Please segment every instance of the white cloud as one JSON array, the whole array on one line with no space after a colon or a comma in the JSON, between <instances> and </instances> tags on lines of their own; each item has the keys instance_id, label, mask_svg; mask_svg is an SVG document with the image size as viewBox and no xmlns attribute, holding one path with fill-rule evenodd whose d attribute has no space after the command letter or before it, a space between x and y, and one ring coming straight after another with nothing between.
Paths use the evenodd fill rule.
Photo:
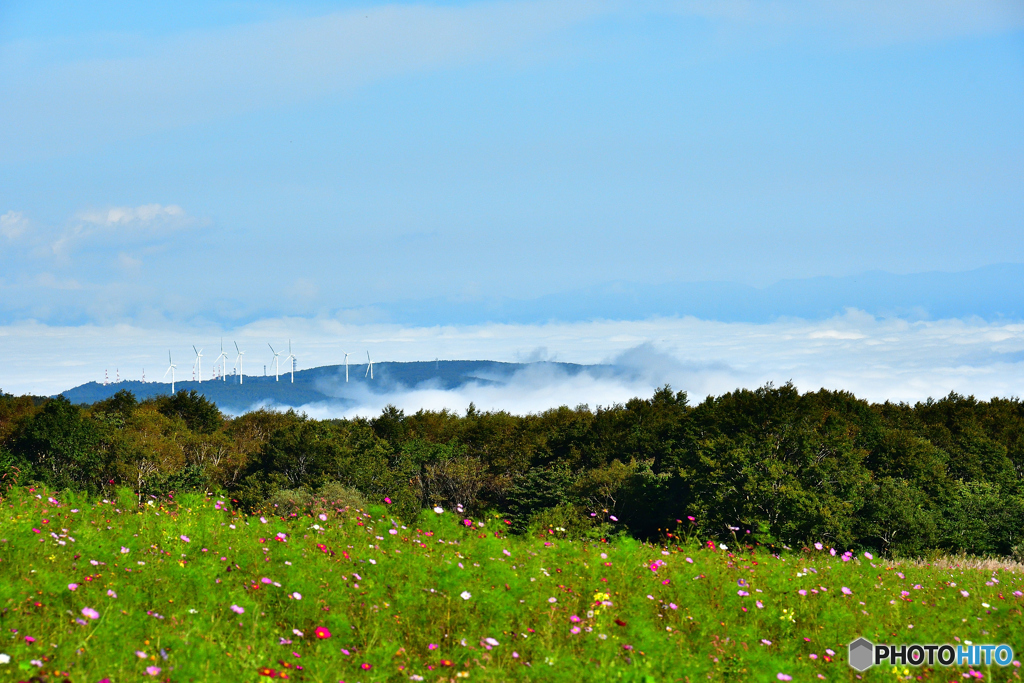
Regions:
<instances>
[{"instance_id":1,"label":"white cloud","mask_svg":"<svg viewBox=\"0 0 1024 683\"><path fill-rule=\"evenodd\" d=\"M891 42L952 39L1017 31L1024 27L1024 3L1015 0L694 0L681 0L670 4L679 12L740 24L747 24L778 29L791 28L821 30L860 42L864 40Z\"/></svg>"},{"instance_id":2,"label":"white cloud","mask_svg":"<svg viewBox=\"0 0 1024 683\"><path fill-rule=\"evenodd\" d=\"M544 346L545 354L572 363L617 363L623 369L612 375L602 372L579 375L521 375L511 387L471 386L448 392L428 387L409 388L390 395L365 395L356 411L374 412L388 401L410 409L425 406L464 409L470 400L482 408L502 408L524 413L562 404L606 404L649 393L666 382L700 400L704 395L792 380L801 390L844 389L871 400L921 400L955 391L984 398L1017 395L1024 384L1024 323L965 320L919 321L880 319L854 311L826 321L785 320L767 324L725 323L686 318L533 325L485 325L458 327L406 327L379 324L351 325L328 319L271 319L229 331L216 328L54 327L29 322L0 328L0 341L14 361L5 367L3 387L6 391L52 393L101 377L108 364L135 378L143 368L164 367L168 347L188 356L192 344L216 347L222 335L228 348L234 340L253 351L246 362L256 362L267 342L284 346L290 337L301 368L342 363L345 350L360 356L368 349L376 362L445 359L483 359L515 361ZM350 414L352 409L322 406L308 409Z\"/></svg>"},{"instance_id":3,"label":"white cloud","mask_svg":"<svg viewBox=\"0 0 1024 683\"><path fill-rule=\"evenodd\" d=\"M12 210L0 216L0 234L11 240L16 239L26 232L29 226L29 222L22 212L16 212Z\"/></svg>"},{"instance_id":4,"label":"white cloud","mask_svg":"<svg viewBox=\"0 0 1024 683\"><path fill-rule=\"evenodd\" d=\"M73 279L60 279L52 273L48 272L42 272L37 275L34 280L37 285L48 289L65 290L78 290L82 288L79 282Z\"/></svg>"},{"instance_id":5,"label":"white cloud","mask_svg":"<svg viewBox=\"0 0 1024 683\"><path fill-rule=\"evenodd\" d=\"M0 150L16 144L20 154L35 155L43 148L60 154L84 140L99 142L204 121L251 110L311 100L396 75L461 65L514 53L547 35L608 11L618 3L605 0L522 0L499 2L479 2L461 6L397 4L338 12L312 18L293 18L205 31L194 31L146 41L107 35L93 37L96 52L128 53L122 57L54 63L45 45L25 43L1 46L8 62L21 63L17 71L0 72L0 86L8 100L29 103L19 112L0 112L0 121L10 132Z\"/></svg>"},{"instance_id":6,"label":"white cloud","mask_svg":"<svg viewBox=\"0 0 1024 683\"><path fill-rule=\"evenodd\" d=\"M180 223L186 219L185 213L180 206L174 205L148 204L136 207L113 207L103 210L87 210L80 213L79 217L83 222L107 227L149 225L159 222L164 223Z\"/></svg>"},{"instance_id":7,"label":"white cloud","mask_svg":"<svg viewBox=\"0 0 1024 683\"><path fill-rule=\"evenodd\" d=\"M178 205L147 204L136 207L118 206L101 209L87 209L79 212L69 226L49 244L49 252L65 261L77 249L91 243L101 243L107 246L114 244L150 244L178 231L196 226L202 223L188 214ZM122 254L119 259L122 266L129 267L136 259Z\"/></svg>"}]
</instances>

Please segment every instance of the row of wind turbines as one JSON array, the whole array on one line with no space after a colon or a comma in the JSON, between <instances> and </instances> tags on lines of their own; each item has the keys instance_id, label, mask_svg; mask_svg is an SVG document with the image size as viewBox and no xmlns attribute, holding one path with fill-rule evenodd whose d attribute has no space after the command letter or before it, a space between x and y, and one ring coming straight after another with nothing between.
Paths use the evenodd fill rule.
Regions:
<instances>
[{"instance_id":1,"label":"row of wind turbines","mask_svg":"<svg viewBox=\"0 0 1024 683\"><path fill-rule=\"evenodd\" d=\"M202 383L202 365L203 349L197 349L193 344L193 349L196 356L193 366L193 372L199 383ZM237 342L233 342L237 353L234 365L238 368L239 385L243 384L244 377L243 364L245 352L240 349ZM226 367L229 358L224 349L222 339L220 353L214 361L214 366L223 359L221 374L222 381L226 382L227 378ZM164 375L165 379L169 373L171 377L171 394L175 393L175 372L177 367L172 358L170 349L168 353L169 365ZM291 383L294 383L295 362L297 359L292 350L290 338L288 344L288 354L285 358L286 362L290 362ZM270 349L273 355L275 381L279 381L279 353L268 343ZM373 362L367 350L367 367L363 377L373 380ZM345 378L346 384L349 380L349 366L348 359L351 353L344 353Z\"/></svg>"}]
</instances>

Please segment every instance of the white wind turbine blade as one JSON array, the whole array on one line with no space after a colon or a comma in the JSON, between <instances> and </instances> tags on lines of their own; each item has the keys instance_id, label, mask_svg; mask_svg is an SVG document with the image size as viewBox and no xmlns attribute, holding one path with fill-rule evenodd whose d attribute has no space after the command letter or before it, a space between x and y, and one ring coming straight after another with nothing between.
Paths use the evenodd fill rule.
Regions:
<instances>
[{"instance_id":1,"label":"white wind turbine blade","mask_svg":"<svg viewBox=\"0 0 1024 683\"><path fill-rule=\"evenodd\" d=\"M275 381L279 381L279 353L274 350L272 346L268 342L268 346L271 350L273 354L273 360L275 367Z\"/></svg>"}]
</instances>

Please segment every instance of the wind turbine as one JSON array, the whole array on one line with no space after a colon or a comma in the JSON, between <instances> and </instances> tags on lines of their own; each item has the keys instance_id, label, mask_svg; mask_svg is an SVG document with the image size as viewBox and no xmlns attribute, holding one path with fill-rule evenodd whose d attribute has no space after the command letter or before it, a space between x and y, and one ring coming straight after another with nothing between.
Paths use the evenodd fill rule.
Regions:
<instances>
[{"instance_id":1,"label":"wind turbine","mask_svg":"<svg viewBox=\"0 0 1024 683\"><path fill-rule=\"evenodd\" d=\"M366 372L364 374L364 379L368 375L371 380L373 379L373 365L370 356L369 352L367 351L368 364Z\"/></svg>"},{"instance_id":2,"label":"wind turbine","mask_svg":"<svg viewBox=\"0 0 1024 683\"><path fill-rule=\"evenodd\" d=\"M296 357L294 355L291 350L291 343L289 338L289 355L285 358L290 362L291 376L291 383L294 383L294 369Z\"/></svg>"},{"instance_id":3,"label":"wind turbine","mask_svg":"<svg viewBox=\"0 0 1024 683\"><path fill-rule=\"evenodd\" d=\"M274 350L272 345L268 344L274 356L273 360L275 367L275 381L279 381L279 353Z\"/></svg>"},{"instance_id":4,"label":"wind turbine","mask_svg":"<svg viewBox=\"0 0 1024 683\"><path fill-rule=\"evenodd\" d=\"M223 339L221 339L221 352L215 361L215 366L223 357L225 364L228 358L223 349ZM223 381L227 382L226 381L226 375L225 366L222 366L222 371Z\"/></svg>"},{"instance_id":5,"label":"wind turbine","mask_svg":"<svg viewBox=\"0 0 1024 683\"><path fill-rule=\"evenodd\" d=\"M198 382L201 383L202 381L202 373L201 366L202 350L197 350L193 344L193 348L196 354L196 360L194 364L194 368L197 372Z\"/></svg>"},{"instance_id":6,"label":"wind turbine","mask_svg":"<svg viewBox=\"0 0 1024 683\"><path fill-rule=\"evenodd\" d=\"M349 353L344 353L345 361L346 383L348 383L349 379L349 370L348 359L349 355L352 355Z\"/></svg>"},{"instance_id":7,"label":"wind turbine","mask_svg":"<svg viewBox=\"0 0 1024 683\"><path fill-rule=\"evenodd\" d=\"M244 352L240 351L236 341L234 343L238 355L236 359L239 369L239 385L243 384L244 377L243 368L243 360Z\"/></svg>"},{"instance_id":8,"label":"wind turbine","mask_svg":"<svg viewBox=\"0 0 1024 683\"><path fill-rule=\"evenodd\" d=\"M171 354L169 350L169 366L164 376L165 378L169 371L172 378L172 396L175 392L175 370L176 366L171 359Z\"/></svg>"}]
</instances>

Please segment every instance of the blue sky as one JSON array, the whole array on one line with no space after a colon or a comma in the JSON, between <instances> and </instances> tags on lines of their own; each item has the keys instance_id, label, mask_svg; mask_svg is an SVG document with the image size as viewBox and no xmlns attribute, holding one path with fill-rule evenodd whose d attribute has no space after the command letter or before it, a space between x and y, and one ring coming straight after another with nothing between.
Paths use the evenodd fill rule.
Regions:
<instances>
[{"instance_id":1,"label":"blue sky","mask_svg":"<svg viewBox=\"0 0 1024 683\"><path fill-rule=\"evenodd\" d=\"M429 326L644 320L661 316L764 324L793 317L822 321L854 308L881 318L1016 321L1024 314L1024 6L1018 1L694 1L321 2L11 2L0 4L0 330L61 329L191 329L213 335L274 320ZM559 357L574 361L570 334Z\"/></svg>"},{"instance_id":2,"label":"blue sky","mask_svg":"<svg viewBox=\"0 0 1024 683\"><path fill-rule=\"evenodd\" d=\"M780 280L886 272L966 271L997 263L1024 263L1024 125L1024 8L1017 2L751 2L203 3L11 3L0 10L0 197L5 322L33 318L58 324L153 319L245 322L276 315L384 315L394 302L534 299L617 283L642 287L717 280L764 287ZM430 304L440 324L445 306Z\"/></svg>"}]
</instances>

